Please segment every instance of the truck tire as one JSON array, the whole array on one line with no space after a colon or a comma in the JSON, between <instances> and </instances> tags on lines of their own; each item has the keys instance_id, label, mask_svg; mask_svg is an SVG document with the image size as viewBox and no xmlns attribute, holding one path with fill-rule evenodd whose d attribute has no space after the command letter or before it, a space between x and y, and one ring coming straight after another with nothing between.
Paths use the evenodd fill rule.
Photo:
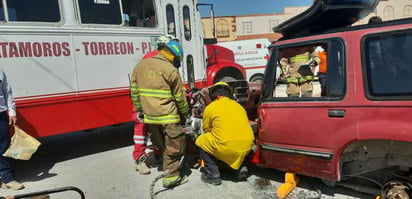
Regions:
<instances>
[{"instance_id":1,"label":"truck tire","mask_svg":"<svg viewBox=\"0 0 412 199\"><path fill-rule=\"evenodd\" d=\"M253 75L255 76L251 77L249 81L252 82L262 82L263 80L263 75L259 74L257 75Z\"/></svg>"},{"instance_id":2,"label":"truck tire","mask_svg":"<svg viewBox=\"0 0 412 199\"><path fill-rule=\"evenodd\" d=\"M236 81L237 79L231 76L225 76L221 78L216 81L217 82L225 82Z\"/></svg>"}]
</instances>

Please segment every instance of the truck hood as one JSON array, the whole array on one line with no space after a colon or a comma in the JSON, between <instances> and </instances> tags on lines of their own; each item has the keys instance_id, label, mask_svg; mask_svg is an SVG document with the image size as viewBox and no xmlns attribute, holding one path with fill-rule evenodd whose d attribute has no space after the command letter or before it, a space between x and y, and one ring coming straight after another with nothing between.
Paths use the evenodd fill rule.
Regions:
<instances>
[{"instance_id":1,"label":"truck hood","mask_svg":"<svg viewBox=\"0 0 412 199\"><path fill-rule=\"evenodd\" d=\"M347 27L373 12L380 0L315 0L314 4L309 8L303 12L289 19L277 26L273 28L273 32L280 33L284 36L281 39L291 38L317 33L336 28Z\"/></svg>"}]
</instances>

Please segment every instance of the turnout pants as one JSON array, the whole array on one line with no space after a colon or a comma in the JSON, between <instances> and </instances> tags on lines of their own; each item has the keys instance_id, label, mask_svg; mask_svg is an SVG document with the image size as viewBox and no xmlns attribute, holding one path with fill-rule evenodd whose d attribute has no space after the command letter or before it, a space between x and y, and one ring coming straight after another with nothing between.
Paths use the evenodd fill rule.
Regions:
<instances>
[{"instance_id":1,"label":"turnout pants","mask_svg":"<svg viewBox=\"0 0 412 199\"><path fill-rule=\"evenodd\" d=\"M157 124L148 124L149 132L152 143L163 153L163 171L169 170L170 174L165 177L180 176L179 167L180 167L179 163L181 159L184 154L186 146L186 138L181 125L179 124L165 124L161 125Z\"/></svg>"}]
</instances>

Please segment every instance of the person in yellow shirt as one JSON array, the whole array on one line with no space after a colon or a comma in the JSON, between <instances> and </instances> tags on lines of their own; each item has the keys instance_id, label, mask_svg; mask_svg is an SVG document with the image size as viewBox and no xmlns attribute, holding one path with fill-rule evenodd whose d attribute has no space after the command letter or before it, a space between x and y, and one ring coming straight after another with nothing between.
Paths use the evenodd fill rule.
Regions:
<instances>
[{"instance_id":1,"label":"person in yellow shirt","mask_svg":"<svg viewBox=\"0 0 412 199\"><path fill-rule=\"evenodd\" d=\"M244 173L242 173L244 167L240 169L245 158L251 150L254 139L253 131L249 123L246 111L239 103L232 99L233 93L233 89L225 82L219 82L209 88L209 94L212 102L208 105L207 105L203 114L203 129L204 133L197 138L195 143L199 148L200 156L204 162L204 171L201 177L203 182L215 185L221 185L221 177L218 165L220 166L227 167L236 172L238 178L247 177Z\"/></svg>"}]
</instances>

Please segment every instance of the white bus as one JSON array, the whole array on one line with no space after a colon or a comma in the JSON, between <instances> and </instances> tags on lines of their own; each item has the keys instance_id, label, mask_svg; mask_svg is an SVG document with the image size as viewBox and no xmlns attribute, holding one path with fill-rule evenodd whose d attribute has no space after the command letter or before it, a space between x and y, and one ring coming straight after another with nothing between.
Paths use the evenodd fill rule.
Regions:
<instances>
[{"instance_id":1,"label":"white bus","mask_svg":"<svg viewBox=\"0 0 412 199\"><path fill-rule=\"evenodd\" d=\"M129 75L142 56L156 48L154 40L158 36L168 34L173 35L180 39L185 53L185 57L180 71L183 79L188 87L204 87L222 79L243 79L245 73L240 65L226 61L220 63L217 54L207 54L210 48L226 52L230 56L231 52L225 49L205 44L201 21L195 0L29 0L2 0L0 11L0 67L4 69L11 83L16 100L19 126L34 136L41 137L88 129L130 121L132 105L129 96ZM215 58L212 65L207 59Z\"/></svg>"}]
</instances>

